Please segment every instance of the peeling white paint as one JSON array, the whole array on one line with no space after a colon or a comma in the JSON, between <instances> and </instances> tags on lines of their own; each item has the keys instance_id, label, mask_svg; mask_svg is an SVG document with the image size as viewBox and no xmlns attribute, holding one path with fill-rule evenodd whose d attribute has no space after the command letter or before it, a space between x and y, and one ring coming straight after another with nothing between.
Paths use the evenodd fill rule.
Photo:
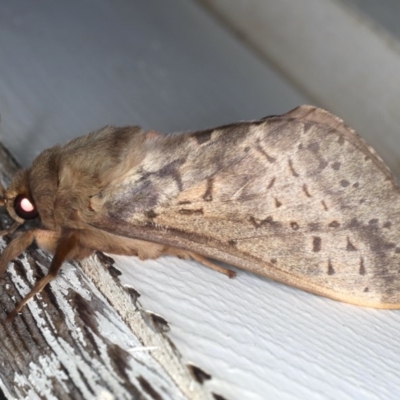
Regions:
<instances>
[{"instance_id":1,"label":"peeling white paint","mask_svg":"<svg viewBox=\"0 0 400 400\"><path fill-rule=\"evenodd\" d=\"M157 338L157 345L145 345L139 337L134 335L121 318L111 307L108 302L92 283L84 281L91 286L91 292L78 283L83 279L77 276L78 270L67 265L64 274L50 283L51 288L59 308L63 312L69 333L74 342L73 346L61 337L57 336L57 327L48 324L51 319L46 308L42 304L42 296L38 295L27 304L32 315L45 340L51 347L53 353L49 356L40 356L39 363L29 362L29 372L28 376L15 375L15 381L20 390L29 392L29 398L35 398L44 397L51 400L55 398L52 393L53 377L62 384L65 391L69 388L61 382L72 380L85 399L93 398L92 392L96 394L96 398L109 398L110 393L99 382L106 381L114 396L119 399L130 399L131 395L121 384L121 378L114 369L108 351L110 344L118 346L121 350L126 352L125 357L128 366L125 371L131 383L141 390L140 377L151 383L152 388L165 399L177 400L186 398L176 385L169 374L169 367L161 364L153 357L154 351L164 354L168 349L162 348L163 340L159 334L152 332ZM94 314L95 321L102 338L88 327L86 327L100 354L101 362L87 353L87 344L83 330L75 325L76 312L67 297L70 290L75 290L84 298L90 302L97 298L104 306L103 312ZM9 268L12 279L21 296L27 295L34 283L34 273L25 256L20 258L29 276L29 287L18 274L14 266ZM136 310L127 293L125 309L130 308L140 320L141 316L140 311ZM43 270L47 270L44 266L40 265ZM34 392L28 389L34 387ZM193 390L191 384L189 390ZM201 396L197 398L209 398Z\"/></svg>"},{"instance_id":2,"label":"peeling white paint","mask_svg":"<svg viewBox=\"0 0 400 400\"><path fill-rule=\"evenodd\" d=\"M98 395L97 399L100 400L115 400L115 396L114 396L108 391L104 390Z\"/></svg>"},{"instance_id":3,"label":"peeling white paint","mask_svg":"<svg viewBox=\"0 0 400 400\"><path fill-rule=\"evenodd\" d=\"M84 269L104 292L111 304L128 324L134 333L141 340L138 344L127 347L124 343L120 343L127 352L133 347L142 346L152 348L157 348L157 351L142 351L131 353L136 359L141 359L146 360L145 369L139 370L144 377L156 387L165 388L169 387L168 383L172 377L173 380L181 390L173 395L172 399L186 398L197 399L212 399L211 394L203 387L193 380L188 370L181 360L176 356L164 336L156 332L152 326L151 328L143 318L143 310L137 310L133 307L131 298L129 294L121 289L114 281L109 279L108 273L102 267L94 268L93 259L88 259L81 264ZM160 374L156 376L152 375L148 375L152 368L152 363L154 363L154 368L161 368L168 372L168 375ZM165 389L162 389L162 393L166 396ZM131 379L135 379L134 375Z\"/></svg>"},{"instance_id":4,"label":"peeling white paint","mask_svg":"<svg viewBox=\"0 0 400 400\"><path fill-rule=\"evenodd\" d=\"M138 347L130 348L128 351L131 353L135 353L145 351L154 351L160 348L157 346L142 346Z\"/></svg>"},{"instance_id":5,"label":"peeling white paint","mask_svg":"<svg viewBox=\"0 0 400 400\"><path fill-rule=\"evenodd\" d=\"M59 369L60 365L58 361L56 361L57 367L58 368L54 369L54 365L50 366L49 362L53 360L54 362L54 357L50 358L46 357L40 357L41 365L38 365L32 362L29 363L30 374L27 378L31 386L35 387L39 395L49 400L57 400L53 393L52 386L51 378L55 377L59 383L63 385L65 389L66 387L62 384L68 377Z\"/></svg>"}]
</instances>

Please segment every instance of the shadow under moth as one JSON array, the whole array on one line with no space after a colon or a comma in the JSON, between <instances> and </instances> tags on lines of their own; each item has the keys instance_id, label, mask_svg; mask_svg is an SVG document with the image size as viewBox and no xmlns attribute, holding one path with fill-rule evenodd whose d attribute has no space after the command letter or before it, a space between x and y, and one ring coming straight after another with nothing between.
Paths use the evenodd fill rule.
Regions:
<instances>
[{"instance_id":1,"label":"shadow under moth","mask_svg":"<svg viewBox=\"0 0 400 400\"><path fill-rule=\"evenodd\" d=\"M54 254L48 275L37 282L30 293L18 304L7 319L12 320L28 300L38 293L55 277L64 260L80 260L98 250L113 254L135 255L145 259L168 255L194 259L229 276L235 273L212 263L209 258L219 260L310 292L357 305L380 308L400 308L400 192L394 178L385 164L342 120L324 110L309 106L302 106L280 116L270 116L258 121L240 122L207 130L173 135L167 135L134 127L107 127L41 153L34 161L30 169L19 171L6 191L2 188L2 203L16 222L3 235L14 231L27 220L39 218L40 226L16 234L0 257L0 274L4 273L9 263L35 241L39 247Z\"/></svg>"}]
</instances>

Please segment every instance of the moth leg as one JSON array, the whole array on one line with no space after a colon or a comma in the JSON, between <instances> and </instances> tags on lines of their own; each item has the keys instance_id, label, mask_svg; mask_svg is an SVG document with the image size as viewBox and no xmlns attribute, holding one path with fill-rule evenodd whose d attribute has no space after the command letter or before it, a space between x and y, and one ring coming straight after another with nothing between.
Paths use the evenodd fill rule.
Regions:
<instances>
[{"instance_id":1,"label":"moth leg","mask_svg":"<svg viewBox=\"0 0 400 400\"><path fill-rule=\"evenodd\" d=\"M8 245L3 252L0 258L0 276L2 276L7 268L8 264L14 259L20 255L25 249L31 245L34 239L34 230L30 230L22 233L14 238Z\"/></svg>"},{"instance_id":2,"label":"moth leg","mask_svg":"<svg viewBox=\"0 0 400 400\"><path fill-rule=\"evenodd\" d=\"M27 296L20 301L12 312L8 316L6 320L7 322L11 322L17 315L21 310L26 303L37 294L41 292L45 286L57 276L58 272L62 265L64 261L74 250L78 244L78 240L77 235L72 233L66 236L61 236L58 242L55 253L50 266L48 274L37 282Z\"/></svg>"},{"instance_id":3,"label":"moth leg","mask_svg":"<svg viewBox=\"0 0 400 400\"><path fill-rule=\"evenodd\" d=\"M55 232L45 230L37 229L33 229L19 234L10 242L1 255L0 260L0 276L2 276L7 268L8 264L14 259L20 255L25 249L31 245L35 239L40 248L53 252L54 252L59 235Z\"/></svg>"},{"instance_id":4,"label":"moth leg","mask_svg":"<svg viewBox=\"0 0 400 400\"><path fill-rule=\"evenodd\" d=\"M222 267L216 264L215 264L205 257L193 252L181 250L176 248L168 247L163 251L163 255L168 255L175 256L179 258L188 259L192 259L200 263L209 268L226 275L230 278L234 278L237 273L227 268Z\"/></svg>"},{"instance_id":5,"label":"moth leg","mask_svg":"<svg viewBox=\"0 0 400 400\"><path fill-rule=\"evenodd\" d=\"M200 263L209 268L226 275L230 278L234 278L236 276L236 272L233 271L227 268L225 268L213 263L207 259L207 258L195 253L189 252L190 257L194 260Z\"/></svg>"}]
</instances>

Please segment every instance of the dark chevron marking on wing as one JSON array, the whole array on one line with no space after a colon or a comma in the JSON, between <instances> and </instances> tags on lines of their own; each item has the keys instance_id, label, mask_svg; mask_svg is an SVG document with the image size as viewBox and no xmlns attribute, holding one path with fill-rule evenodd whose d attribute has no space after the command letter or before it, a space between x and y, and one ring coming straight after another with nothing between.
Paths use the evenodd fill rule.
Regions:
<instances>
[{"instance_id":1,"label":"dark chevron marking on wing","mask_svg":"<svg viewBox=\"0 0 400 400\"><path fill-rule=\"evenodd\" d=\"M268 162L273 163L277 160L275 158L270 156L261 146L258 142L255 147L257 151L258 151L266 158Z\"/></svg>"},{"instance_id":2,"label":"dark chevron marking on wing","mask_svg":"<svg viewBox=\"0 0 400 400\"><path fill-rule=\"evenodd\" d=\"M295 170L293 166L293 163L291 159L289 158L288 162L289 166L290 169L293 176L295 177L299 177L299 175Z\"/></svg>"},{"instance_id":3,"label":"dark chevron marking on wing","mask_svg":"<svg viewBox=\"0 0 400 400\"><path fill-rule=\"evenodd\" d=\"M278 209L282 204L277 198L274 198L275 200L275 205Z\"/></svg>"},{"instance_id":4,"label":"dark chevron marking on wing","mask_svg":"<svg viewBox=\"0 0 400 400\"><path fill-rule=\"evenodd\" d=\"M308 190L308 188L306 184L305 185L304 183L302 188L307 197L309 197L310 199L311 196Z\"/></svg>"},{"instance_id":5,"label":"dark chevron marking on wing","mask_svg":"<svg viewBox=\"0 0 400 400\"><path fill-rule=\"evenodd\" d=\"M315 236L313 238L313 242L312 251L315 252L319 252L321 249L321 245L322 241L321 237Z\"/></svg>"},{"instance_id":6,"label":"dark chevron marking on wing","mask_svg":"<svg viewBox=\"0 0 400 400\"><path fill-rule=\"evenodd\" d=\"M332 264L330 258L328 261L328 269L327 274L330 275L334 275L335 273L335 271Z\"/></svg>"},{"instance_id":7,"label":"dark chevron marking on wing","mask_svg":"<svg viewBox=\"0 0 400 400\"><path fill-rule=\"evenodd\" d=\"M203 214L204 213L202 208L198 209L180 209L179 212L180 214L185 215Z\"/></svg>"},{"instance_id":8,"label":"dark chevron marking on wing","mask_svg":"<svg viewBox=\"0 0 400 400\"><path fill-rule=\"evenodd\" d=\"M358 250L351 242L348 236L347 237L347 243L346 250L349 251L356 251Z\"/></svg>"},{"instance_id":9,"label":"dark chevron marking on wing","mask_svg":"<svg viewBox=\"0 0 400 400\"><path fill-rule=\"evenodd\" d=\"M273 177L269 183L267 187L267 189L268 189L272 188L275 182L276 178L277 177Z\"/></svg>"},{"instance_id":10,"label":"dark chevron marking on wing","mask_svg":"<svg viewBox=\"0 0 400 400\"><path fill-rule=\"evenodd\" d=\"M207 181L207 184L206 191L203 196L203 199L206 201L212 201L213 197L212 198L213 184L213 178L209 178Z\"/></svg>"},{"instance_id":11,"label":"dark chevron marking on wing","mask_svg":"<svg viewBox=\"0 0 400 400\"><path fill-rule=\"evenodd\" d=\"M179 191L183 191L183 184L181 174L179 170L180 167L185 163L186 159L184 158L180 158L166 165L154 174L160 177L172 176L171 177L176 181Z\"/></svg>"},{"instance_id":12,"label":"dark chevron marking on wing","mask_svg":"<svg viewBox=\"0 0 400 400\"><path fill-rule=\"evenodd\" d=\"M364 264L364 260L362 256L360 259L360 261L359 274L361 275L365 275L366 273L365 265Z\"/></svg>"}]
</instances>

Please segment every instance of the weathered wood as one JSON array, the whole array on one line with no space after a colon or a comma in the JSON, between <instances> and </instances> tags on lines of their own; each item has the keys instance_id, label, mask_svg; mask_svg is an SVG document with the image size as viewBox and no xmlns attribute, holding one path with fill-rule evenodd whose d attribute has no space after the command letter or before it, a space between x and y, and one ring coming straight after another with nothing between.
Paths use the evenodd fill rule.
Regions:
<instances>
[{"instance_id":1,"label":"weathered wood","mask_svg":"<svg viewBox=\"0 0 400 400\"><path fill-rule=\"evenodd\" d=\"M135 291L123 288L118 280L112 259L101 254L92 257L81 264L66 264L57 279L25 306L21 314L10 325L4 322L6 316L20 299L28 293L34 282L45 274L49 266L49 257L43 252L33 247L10 264L0 286L0 326L0 386L8 399L146 399L209 399L218 398L203 386L193 373L193 368L185 365L174 345L165 334L168 329L167 323L161 318L144 311L138 301ZM17 164L9 153L0 144L0 168L2 181L7 183L17 168ZM10 224L9 218L4 214L0 214L1 225ZM5 237L0 240L1 252L11 238Z\"/></svg>"}]
</instances>

